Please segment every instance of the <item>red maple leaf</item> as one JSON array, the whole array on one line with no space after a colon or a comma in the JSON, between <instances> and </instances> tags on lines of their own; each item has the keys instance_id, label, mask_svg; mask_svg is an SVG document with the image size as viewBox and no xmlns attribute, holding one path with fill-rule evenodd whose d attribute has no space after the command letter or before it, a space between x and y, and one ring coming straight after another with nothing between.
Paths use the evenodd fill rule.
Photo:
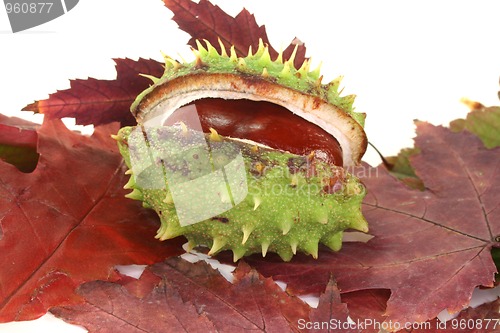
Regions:
<instances>
[{"instance_id":1,"label":"red maple leaf","mask_svg":"<svg viewBox=\"0 0 500 333\"><path fill-rule=\"evenodd\" d=\"M197 333L214 332L215 328L213 324L204 313L199 314L193 304L183 301L176 290L172 287L167 279L162 279L149 271L145 271L139 280L128 284L124 284L126 280L115 283L106 281L94 281L85 283L78 288L77 293L85 299L84 304L51 308L52 313L70 323L84 326L90 332L147 332L151 333L172 332L182 332ZM145 294L139 294L133 289L149 289Z\"/></svg>"},{"instance_id":2,"label":"red maple leaf","mask_svg":"<svg viewBox=\"0 0 500 333\"><path fill-rule=\"evenodd\" d=\"M366 166L353 172L362 177L369 193L364 202L364 213L370 225L370 233L375 237L366 243L345 243L340 253L322 251L316 261L302 255L287 263L283 263L276 259L263 261L256 256L246 259L263 274L288 283L290 289L298 293L320 292L324 287L326 277L333 272L342 292L383 288L392 290L385 313L386 320L396 322L421 322L433 318L444 308L455 313L467 305L475 286L492 286L496 269L491 256L491 248L500 246L500 192L496 189L500 188L500 148L487 150L477 137L468 132L453 133L444 127L436 127L426 123L418 123L416 145L421 151L410 159L418 177L422 180L426 187L425 192L411 189L388 174L383 167L373 168Z\"/></svg>"},{"instance_id":3,"label":"red maple leaf","mask_svg":"<svg viewBox=\"0 0 500 333\"><path fill-rule=\"evenodd\" d=\"M72 323L82 325L92 332L104 330L113 331L117 330L131 332L141 331L154 332L165 332L166 328L173 332L244 332L249 331L276 332L298 331L298 324L300 319L304 320L308 318L309 307L297 298L286 294L270 279L266 279L244 264L237 268L235 275L236 282L232 284L223 278L219 273L204 262L190 263L178 258L171 258L163 263L159 263L147 269L138 281L130 283L112 283L100 281L85 283L77 291L86 300L83 305L56 307L50 311L56 315Z\"/></svg>"},{"instance_id":4,"label":"red maple leaf","mask_svg":"<svg viewBox=\"0 0 500 333\"><path fill-rule=\"evenodd\" d=\"M284 292L270 279L265 279L242 262L234 273L236 281L233 285L227 281L216 271L203 262L192 264L179 259L173 258L164 263L153 265L151 269L156 275L167 276L182 298L191 302L195 305L199 312L205 311L218 330L234 332L236 328L240 331L249 330L255 330L277 332L284 327L290 327L290 331L297 331L297 326L299 319L307 318L309 306L296 297L290 296Z\"/></svg>"},{"instance_id":5,"label":"red maple leaf","mask_svg":"<svg viewBox=\"0 0 500 333\"><path fill-rule=\"evenodd\" d=\"M117 123L97 128L91 138L71 132L58 120L45 122L38 132L38 149L40 160L35 170L28 174L21 172L11 165L0 160L0 258L0 322L33 319L43 315L50 306L75 303L80 299L74 293L74 289L83 282L98 279L117 279L113 266L136 263L150 264L183 251L178 247L182 239L171 242L160 242L153 239L159 224L156 215L142 208L140 204L124 197L123 184L127 181L122 160L117 151L116 143L109 136L118 130Z\"/></svg>"},{"instance_id":6,"label":"red maple leaf","mask_svg":"<svg viewBox=\"0 0 500 333\"><path fill-rule=\"evenodd\" d=\"M84 80L79 79L70 81L71 88L51 94L48 99L35 102L23 108L24 111L31 111L44 114L48 118L56 118L73 117L78 125L97 125L115 122L120 122L122 126L135 124L136 122L130 111L130 107L137 95L151 85L151 80L139 74L143 74L158 77L163 74L164 69L162 64L154 60L141 58L136 61L129 59L113 59L116 63L117 78L113 80L102 80L91 78Z\"/></svg>"},{"instance_id":7,"label":"red maple leaf","mask_svg":"<svg viewBox=\"0 0 500 333\"><path fill-rule=\"evenodd\" d=\"M324 332L341 332L345 333L358 332L362 332L354 321L349 321L349 312L346 304L341 302L340 292L333 277L330 277L330 279L323 294L319 298L318 308L312 310L310 314L310 329L312 332L319 329Z\"/></svg>"},{"instance_id":8,"label":"red maple leaf","mask_svg":"<svg viewBox=\"0 0 500 333\"><path fill-rule=\"evenodd\" d=\"M254 15L244 9L234 18L226 13L219 7L206 0L202 0L198 3L188 0L164 0L165 6L171 10L174 14L173 20L178 23L180 28L192 36L188 44L196 48L196 40L208 40L212 45L220 50L218 40L220 39L227 50L233 45L238 56L247 56L250 45L253 51L257 50L260 38L265 43L269 45L269 50L270 54L273 59L278 56L278 52L270 45L264 25L259 26L256 21ZM300 67L305 59L306 47L298 39L294 39L290 45L283 52L283 56L284 60L289 59L296 45L298 46L294 61L296 68Z\"/></svg>"}]
</instances>

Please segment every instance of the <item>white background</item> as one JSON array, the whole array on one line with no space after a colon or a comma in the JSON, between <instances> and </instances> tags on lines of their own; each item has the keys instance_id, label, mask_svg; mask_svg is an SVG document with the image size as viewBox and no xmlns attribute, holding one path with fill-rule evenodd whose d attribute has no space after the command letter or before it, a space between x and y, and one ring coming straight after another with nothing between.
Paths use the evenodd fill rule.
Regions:
<instances>
[{"instance_id":1,"label":"white background","mask_svg":"<svg viewBox=\"0 0 500 333\"><path fill-rule=\"evenodd\" d=\"M265 24L270 41L275 48L286 47L293 38L297 37L306 43L308 53L317 65L322 60L325 82L343 74L344 92L357 94L356 110L367 113L366 130L370 141L385 155L396 154L400 148L411 146L414 133L413 119L425 120L435 124L447 124L450 120L465 116L468 109L458 102L463 96L488 105L499 104L497 95L500 72L500 3L496 1L326 1L212 0L231 15L236 15L244 6L255 15L259 24ZM113 58L152 58L162 61L160 50L175 57L178 52L189 59L188 35L178 29L176 23L169 19L173 16L160 0L81 0L75 8L62 17L24 32L12 34L6 12L0 9L0 51L1 113L41 120L26 112L20 112L21 108L35 100L44 99L57 90L70 88L68 79L93 77L103 79L113 79L115 74ZM34 327L24 329L0 324L0 332L32 332ZM375 165L380 161L373 151L369 149L365 160ZM37 331L42 330L37 322Z\"/></svg>"}]
</instances>

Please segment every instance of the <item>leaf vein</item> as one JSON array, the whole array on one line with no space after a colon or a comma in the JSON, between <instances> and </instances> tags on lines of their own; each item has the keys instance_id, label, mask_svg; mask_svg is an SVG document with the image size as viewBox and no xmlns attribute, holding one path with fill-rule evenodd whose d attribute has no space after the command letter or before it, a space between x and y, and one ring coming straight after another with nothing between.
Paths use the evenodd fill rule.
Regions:
<instances>
[{"instance_id":1,"label":"leaf vein","mask_svg":"<svg viewBox=\"0 0 500 333\"><path fill-rule=\"evenodd\" d=\"M466 233L452 228L426 218L417 216L410 213L399 211L395 209L387 208L387 207L372 205L374 204L365 203L365 205L398 214L404 215L433 225L461 235L488 243L491 240L486 240L476 236L471 235Z\"/></svg>"}]
</instances>

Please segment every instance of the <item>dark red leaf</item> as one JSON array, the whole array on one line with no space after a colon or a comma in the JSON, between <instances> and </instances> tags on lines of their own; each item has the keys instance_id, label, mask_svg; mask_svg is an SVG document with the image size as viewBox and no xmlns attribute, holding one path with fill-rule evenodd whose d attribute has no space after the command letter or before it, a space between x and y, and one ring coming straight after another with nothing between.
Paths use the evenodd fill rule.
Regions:
<instances>
[{"instance_id":1,"label":"dark red leaf","mask_svg":"<svg viewBox=\"0 0 500 333\"><path fill-rule=\"evenodd\" d=\"M82 325L90 332L147 332L151 333L176 332L202 333L214 332L215 328L205 313L198 313L195 307L188 302L184 302L175 289L171 287L167 279L159 280L148 293L142 296L135 295L120 284L102 281L95 281L86 283L79 287L77 292L85 299L85 304L62 307L51 308L52 313L70 323ZM147 271L136 284L143 284L149 287L151 276L159 278Z\"/></svg>"},{"instance_id":2,"label":"dark red leaf","mask_svg":"<svg viewBox=\"0 0 500 333\"><path fill-rule=\"evenodd\" d=\"M137 61L129 59L115 59L117 75L116 80L101 80L93 78L72 80L70 89L59 91L50 95L48 99L34 102L22 109L26 111L31 111L44 114L49 118L55 118L72 117L76 119L76 124L83 125L97 125L115 122L120 122L122 126L136 124L135 120L130 111L130 107L137 95L151 85L151 80L139 75L144 74L160 77L163 73L164 69L162 64L154 60L141 58Z\"/></svg>"},{"instance_id":3,"label":"dark red leaf","mask_svg":"<svg viewBox=\"0 0 500 333\"><path fill-rule=\"evenodd\" d=\"M234 18L226 13L219 7L206 0L200 0L198 4L189 0L164 0L165 6L171 10L174 14L173 20L178 24L181 29L192 36L188 44L196 48L196 40L207 40L220 51L218 40L219 38L227 50L234 44L237 55L242 56L247 56L250 45L253 51L257 50L260 38L266 44L270 44L266 33L265 26L259 26L256 21L254 15L244 9ZM297 69L304 63L306 49L302 42L294 38L291 44L284 50L283 55L285 60L290 57L296 44L299 46L297 52L294 62ZM269 46L270 55L273 59L278 56L278 52L270 45Z\"/></svg>"},{"instance_id":4,"label":"dark red leaf","mask_svg":"<svg viewBox=\"0 0 500 333\"><path fill-rule=\"evenodd\" d=\"M391 289L391 296L387 302L386 319L395 322L422 322L435 317L443 308L453 312L459 311L468 304L473 290L477 285L492 286L496 269L491 256L491 247L499 247L500 223L500 174L500 148L487 150L478 138L467 132L453 133L448 129L418 122L418 135L415 141L421 152L410 159L417 175L424 183L428 190L422 191L410 189L389 175L382 166L374 169L367 166L355 171L367 186L368 194L364 203L364 212L370 226L370 233L376 237L365 243L345 243L343 249L338 253L322 250L317 261L301 255L287 264L275 259L263 261L256 256L246 259L263 274L288 283L288 288L298 293L321 292L326 277L333 273L342 292L370 289Z\"/></svg>"},{"instance_id":5,"label":"dark red leaf","mask_svg":"<svg viewBox=\"0 0 500 333\"><path fill-rule=\"evenodd\" d=\"M118 331L135 332L140 330L150 332L245 332L249 331L270 332L281 332L298 331L297 326L300 319L307 318L309 307L297 298L287 295L270 279L265 279L246 265L240 265L235 274L236 281L233 285L226 280L215 270L203 262L193 264L177 258L172 258L162 263L156 264L145 271L138 282L127 282L125 287L119 284L99 281L86 283L78 289L78 294L85 298L85 304L66 307L57 307L50 311L56 315L75 324L83 325L92 332L114 332Z\"/></svg>"},{"instance_id":6,"label":"dark red leaf","mask_svg":"<svg viewBox=\"0 0 500 333\"><path fill-rule=\"evenodd\" d=\"M181 252L180 245L182 239L166 242L155 241L154 236L159 224L156 215L142 208L139 203L123 197L126 193L122 187L129 177L124 175L125 170L115 142L109 136L118 130L117 124L98 127L92 137L87 137L71 132L58 120L46 121L38 132L38 148L40 159L36 169L31 174L24 174L11 165L0 161L0 255L0 322L33 319L43 315L50 306L72 304L80 299L72 291L82 282L98 279L117 279L113 267L120 264L149 264Z\"/></svg>"},{"instance_id":7,"label":"dark red leaf","mask_svg":"<svg viewBox=\"0 0 500 333\"><path fill-rule=\"evenodd\" d=\"M350 322L348 318L349 316L347 305L341 302L340 291L339 291L334 279L331 277L327 285L324 293L320 297L318 307L312 310L310 314L311 325L310 327L312 332L319 330L322 332L340 332L344 333L357 332L361 332L356 322Z\"/></svg>"},{"instance_id":8,"label":"dark red leaf","mask_svg":"<svg viewBox=\"0 0 500 333\"><path fill-rule=\"evenodd\" d=\"M172 258L163 263L152 266L152 270L155 274L168 278L172 286L179 293L183 300L192 302L200 313L204 311L216 327L218 331L229 332L251 330L272 332L297 331L298 320L307 318L310 307L298 298L286 294L270 279L265 279L255 271L242 264L238 269L243 271L234 273L237 280L234 285L225 280L218 272L202 262L191 264L183 260Z\"/></svg>"}]
</instances>

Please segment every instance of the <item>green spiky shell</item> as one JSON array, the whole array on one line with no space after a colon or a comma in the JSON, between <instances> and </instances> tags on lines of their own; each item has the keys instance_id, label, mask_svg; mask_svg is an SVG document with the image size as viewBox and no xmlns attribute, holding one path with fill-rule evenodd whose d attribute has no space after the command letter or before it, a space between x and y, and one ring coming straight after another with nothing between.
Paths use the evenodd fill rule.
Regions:
<instances>
[{"instance_id":1,"label":"green spiky shell","mask_svg":"<svg viewBox=\"0 0 500 333\"><path fill-rule=\"evenodd\" d=\"M202 245L208 246L212 255L224 250L233 251L235 261L244 256L256 253L276 252L287 262L298 250L318 258L318 244L322 243L337 252L341 247L343 231L348 228L367 232L367 224L361 213L361 202L364 196L364 188L355 177L348 174L340 167L333 166L311 156L300 156L256 146L220 136L214 131L211 135L206 134L206 139L212 148L210 157L214 163L214 169L223 168L227 161L217 162L214 156L214 146L229 142L241 152L245 164L247 185L249 190L244 200L226 212L191 225L181 227L168 185L168 181L161 170L169 166L159 156L170 156L177 150L185 150L189 133L176 127L148 128L148 138L155 143L155 158L151 165L140 174L133 172L132 157L149 156L150 152L130 147L135 145L130 142L131 134L136 128L127 127L120 130L116 137L122 154L129 168L130 179L125 188L132 189L129 198L143 201L145 207L154 209L160 217L161 224L156 237L163 240L183 235L187 238L191 247ZM154 171L160 170L159 176L163 181L163 188L155 189L140 187L140 177L151 177ZM187 154L182 154L181 158L192 162L192 158L198 151ZM164 144L158 138L167 135L176 138ZM334 189L328 186L330 179L335 179L336 183ZM189 176L194 178L203 176L195 173ZM217 192L217 184L209 187ZM187 170L175 170L182 174ZM198 194L192 193L193 199Z\"/></svg>"},{"instance_id":2,"label":"green spiky shell","mask_svg":"<svg viewBox=\"0 0 500 333\"><path fill-rule=\"evenodd\" d=\"M354 111L352 105L355 96L341 96L340 78L323 85L320 68L310 71L310 61L306 60L298 70L293 65L295 53L285 62L281 54L273 60L266 45L261 40L255 53L250 49L247 57L237 57L233 46L228 54L221 42L220 54L208 41L205 47L197 41L197 49L192 49L196 60L179 62L165 55L165 72L161 78L150 77L154 84L138 96L130 109L140 125L135 128L123 128L116 138L129 169L130 180L124 187L133 190L126 197L142 201L144 207L154 209L162 221L156 238L163 240L183 235L189 240L189 246L206 245L212 255L224 250L233 250L235 261L243 256L260 252L264 256L269 252L278 253L286 262L298 251L307 253L316 258L318 254L318 244L324 244L335 251L340 250L344 229L354 229L367 232L367 224L361 213L361 202L365 194L363 186L343 169L314 159L313 173L307 168L297 167L294 172L284 172L296 163L309 163L307 156L299 156L283 151L262 148L254 149L254 145L207 134L207 141L231 142L242 150L249 194L230 210L194 224L181 226L165 174L158 171L165 167L164 160L155 160L150 168L136 173L130 158L139 152L129 145L130 134L137 129L164 132L175 128L160 127L165 119L180 107L202 98L246 99L277 104L320 127L336 138L342 149L344 166L357 164L366 150L367 140L363 128L365 115ZM163 178L164 187L157 189L144 186L143 179ZM181 149L184 144L181 134L178 142L169 141L168 146L158 146L159 151ZM331 191L324 188L333 179L336 187ZM180 157L189 159L195 156L190 154ZM195 171L192 177L200 176ZM213 184L215 192L218 185Z\"/></svg>"},{"instance_id":3,"label":"green spiky shell","mask_svg":"<svg viewBox=\"0 0 500 333\"><path fill-rule=\"evenodd\" d=\"M161 78L150 77L154 84L138 96L130 109L140 125L162 113L166 117L179 108L193 101L203 98L246 99L258 101L267 101L284 107L299 116L317 125L337 139L342 149L344 166L349 166L358 164L367 147L367 140L363 129L365 114L354 112L353 105L354 95L342 96L339 88L341 77L326 84L321 83L320 67L310 71L310 60L306 60L300 68L296 69L293 64L296 50L288 60L283 61L282 54L273 60L266 45L260 40L259 46L254 54L251 49L246 57L237 57L233 46L228 54L221 42L221 54L206 40L206 48L197 40L197 49L192 49L196 59L191 62L179 62L165 55L165 72Z\"/></svg>"}]
</instances>

